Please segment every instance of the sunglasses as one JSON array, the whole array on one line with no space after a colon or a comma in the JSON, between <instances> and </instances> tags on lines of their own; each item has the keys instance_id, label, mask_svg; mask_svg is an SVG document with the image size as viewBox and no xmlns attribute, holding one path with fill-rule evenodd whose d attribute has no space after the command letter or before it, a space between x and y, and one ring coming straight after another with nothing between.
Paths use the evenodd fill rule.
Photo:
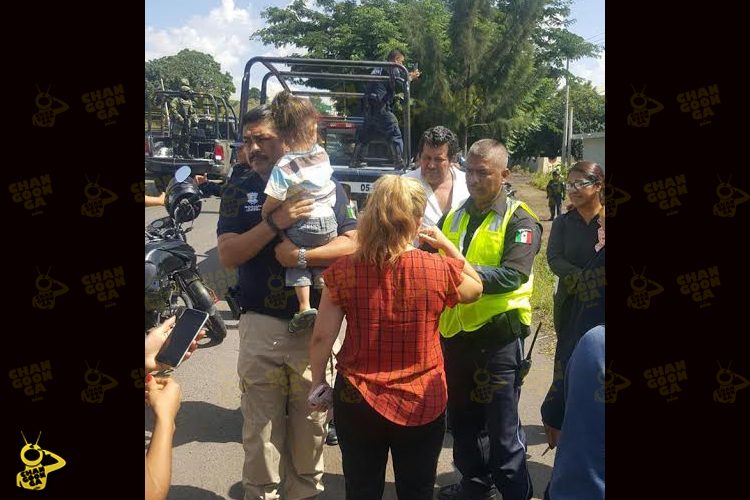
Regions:
<instances>
[{"instance_id":1,"label":"sunglasses","mask_svg":"<svg viewBox=\"0 0 750 500\"><path fill-rule=\"evenodd\" d=\"M573 182L565 182L565 186L567 190L573 190L577 191L585 187L591 186L597 182L590 180L579 179Z\"/></svg>"}]
</instances>

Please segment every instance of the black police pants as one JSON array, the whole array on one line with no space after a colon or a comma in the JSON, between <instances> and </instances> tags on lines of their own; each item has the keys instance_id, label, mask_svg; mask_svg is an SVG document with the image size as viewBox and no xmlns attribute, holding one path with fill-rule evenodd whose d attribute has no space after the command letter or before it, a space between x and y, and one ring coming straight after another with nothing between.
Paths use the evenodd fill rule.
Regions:
<instances>
[{"instance_id":1,"label":"black police pants","mask_svg":"<svg viewBox=\"0 0 750 500\"><path fill-rule=\"evenodd\" d=\"M517 339L498 346L491 333L480 330L444 339L445 364L448 387L448 411L450 415L454 440L453 453L455 465L462 474L462 487L469 497L482 497L496 487L502 495L503 500L529 500L533 493L526 460L526 437L521 425L518 409L520 394L519 368L523 355L523 340Z\"/></svg>"},{"instance_id":2,"label":"black police pants","mask_svg":"<svg viewBox=\"0 0 750 500\"><path fill-rule=\"evenodd\" d=\"M397 157L401 159L403 152L403 139L396 116L391 112L384 109L372 113L367 116L363 128L364 130L360 138L360 142L364 145L367 144L376 137L382 137L387 142L393 145Z\"/></svg>"},{"instance_id":3,"label":"black police pants","mask_svg":"<svg viewBox=\"0 0 750 500\"><path fill-rule=\"evenodd\" d=\"M445 412L433 421L422 426L402 426L388 420L375 411L339 372L334 389L334 411L337 434L342 455L342 462L345 479L346 498L350 500L382 500L389 449L392 457L398 499L415 500L432 500L438 459L442 447L445 430Z\"/></svg>"}]
</instances>

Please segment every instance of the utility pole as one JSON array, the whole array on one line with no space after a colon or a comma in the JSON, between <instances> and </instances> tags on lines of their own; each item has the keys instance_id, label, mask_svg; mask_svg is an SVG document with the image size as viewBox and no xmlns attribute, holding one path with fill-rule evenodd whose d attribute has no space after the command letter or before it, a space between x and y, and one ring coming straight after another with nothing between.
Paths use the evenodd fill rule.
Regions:
<instances>
[{"instance_id":1,"label":"utility pole","mask_svg":"<svg viewBox=\"0 0 750 500\"><path fill-rule=\"evenodd\" d=\"M569 111L568 124L568 135L567 133L568 140L567 145L566 156L568 163L572 162L572 146L573 124L574 108L571 104Z\"/></svg>"},{"instance_id":2,"label":"utility pole","mask_svg":"<svg viewBox=\"0 0 750 500\"><path fill-rule=\"evenodd\" d=\"M569 81L569 57L566 60L566 72L565 76L566 82L566 88L565 111L564 115L563 138L562 146L561 151L561 160L563 164L567 164L566 152L569 141L568 130L569 132L569 124L568 120L569 116L569 100L570 96Z\"/></svg>"}]
</instances>

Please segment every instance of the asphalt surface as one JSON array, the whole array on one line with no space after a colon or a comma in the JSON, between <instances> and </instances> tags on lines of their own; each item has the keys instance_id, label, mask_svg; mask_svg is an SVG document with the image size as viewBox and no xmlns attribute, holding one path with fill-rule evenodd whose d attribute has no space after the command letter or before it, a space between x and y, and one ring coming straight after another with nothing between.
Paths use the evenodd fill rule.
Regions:
<instances>
[{"instance_id":1,"label":"asphalt surface","mask_svg":"<svg viewBox=\"0 0 750 500\"><path fill-rule=\"evenodd\" d=\"M228 336L221 345L202 347L186 362L179 367L174 375L181 384L183 399L176 423L173 453L172 484L168 498L174 500L243 499L241 474L244 457L241 441L242 416L240 409L240 394L236 369L239 340L236 321L232 320L227 304L223 300L219 305L228 328ZM535 498L541 498L550 477L555 451L542 455L547 447L539 412L540 406L552 378L552 360L537 346L532 357L533 366L523 386L520 407L521 420L527 434L529 467L534 486ZM187 235L188 242L197 251L199 268L206 282L222 295L233 274L222 269L218 261L216 242L216 225L219 213L219 199L204 200L202 212ZM344 499L344 481L339 448L326 446L324 451L326 473L324 477L325 491L319 500ZM452 464L452 437L446 434L438 466L436 492L438 487L455 482L460 476ZM383 499L396 500L394 477L389 459ZM166 215L164 208L145 208L145 223ZM145 412L145 444L147 448L153 423L148 408ZM522 198L524 187L520 180L511 180ZM153 184L147 181L147 193L153 194ZM554 333L542 330L539 335L544 338ZM543 208L532 207L540 213L545 213Z\"/></svg>"}]
</instances>

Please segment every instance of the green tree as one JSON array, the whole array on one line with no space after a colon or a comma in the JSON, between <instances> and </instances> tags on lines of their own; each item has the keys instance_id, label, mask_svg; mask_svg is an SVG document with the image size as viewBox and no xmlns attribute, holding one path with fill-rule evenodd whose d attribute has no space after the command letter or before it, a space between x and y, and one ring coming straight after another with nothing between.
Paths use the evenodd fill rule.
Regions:
<instances>
[{"instance_id":1,"label":"green tree","mask_svg":"<svg viewBox=\"0 0 750 500\"><path fill-rule=\"evenodd\" d=\"M560 155L565 104L565 87L557 90L554 95L540 111L535 121L534 126L523 129L514 134L510 143L517 158L540 156L556 157ZM570 102L574 112L573 129L574 134L583 133L600 132L605 130L605 97L597 92L591 82L573 78L570 82ZM582 151L580 141L573 141L573 156L580 159Z\"/></svg>"},{"instance_id":2,"label":"green tree","mask_svg":"<svg viewBox=\"0 0 750 500\"><path fill-rule=\"evenodd\" d=\"M145 93L146 103L156 104L154 98L156 90L161 90L162 81L166 90L179 90L181 78L187 78L192 89L199 92L206 92L227 98L236 90L229 72L222 72L220 64L210 55L197 51L184 49L175 55L158 58L145 62Z\"/></svg>"},{"instance_id":3,"label":"green tree","mask_svg":"<svg viewBox=\"0 0 750 500\"><path fill-rule=\"evenodd\" d=\"M250 36L277 47L292 45L306 49L305 57L353 60L382 60L392 48L401 48L409 61L419 61L422 77L412 85L412 145L416 142L421 131L438 123L452 128L466 140L489 136L509 142L523 129L538 127L539 118L565 69L566 61L595 54L598 47L567 31L570 0L344 0L316 0L316 8L307 7L304 0L296 0L286 8L268 8L263 13L268 25ZM307 80L307 85L322 88L333 88L330 81Z\"/></svg>"}]
</instances>

